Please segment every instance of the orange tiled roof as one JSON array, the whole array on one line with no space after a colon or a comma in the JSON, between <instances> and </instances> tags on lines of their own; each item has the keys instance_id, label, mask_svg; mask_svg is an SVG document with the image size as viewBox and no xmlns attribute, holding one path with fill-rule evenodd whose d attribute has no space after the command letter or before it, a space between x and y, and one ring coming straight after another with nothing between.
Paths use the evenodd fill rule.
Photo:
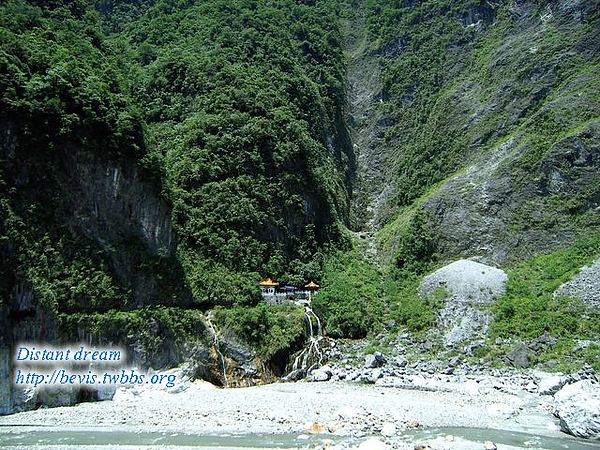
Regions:
<instances>
[{"instance_id":1,"label":"orange tiled roof","mask_svg":"<svg viewBox=\"0 0 600 450\"><path fill-rule=\"evenodd\" d=\"M261 280L259 283L260 286L277 286L280 284L270 279L272 278L268 278Z\"/></svg>"},{"instance_id":2,"label":"orange tiled roof","mask_svg":"<svg viewBox=\"0 0 600 450\"><path fill-rule=\"evenodd\" d=\"M320 288L318 287L320 286L312 281L305 285L305 288L313 289Z\"/></svg>"}]
</instances>

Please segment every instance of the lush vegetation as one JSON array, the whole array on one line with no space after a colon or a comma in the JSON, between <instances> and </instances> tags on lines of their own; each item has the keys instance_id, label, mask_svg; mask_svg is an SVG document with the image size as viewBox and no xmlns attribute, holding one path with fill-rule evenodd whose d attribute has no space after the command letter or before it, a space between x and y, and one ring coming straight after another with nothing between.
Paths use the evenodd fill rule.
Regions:
<instances>
[{"instance_id":1,"label":"lush vegetation","mask_svg":"<svg viewBox=\"0 0 600 450\"><path fill-rule=\"evenodd\" d=\"M359 338L400 328L420 332L432 327L443 295L425 301L416 294L420 278L449 257L436 224L438 212L425 208L426 201L451 176L510 141L513 154L498 166L498 174L509 177L516 191L535 193L506 214L507 234L539 229L574 229L572 235L600 226L597 215L600 181L588 168L598 164L596 155L568 153L580 147L597 149L600 110L598 56L593 44L599 14L586 5L580 24L564 10L549 11L544 1L521 11L515 2L368 0L356 2L336 0L177 0L6 0L0 4L0 290L2 305L27 316L39 306L56 314L65 335L80 338L80 332L126 334L156 322L169 340L197 329L201 310L215 307L217 325L234 331L268 359L295 347L306 330L302 309L274 310L261 305L257 281L268 274L282 283L300 285L314 278L324 287L313 303L330 336ZM355 35L364 38L382 77L377 100L386 146L392 149L389 185L375 221L376 243L385 255L381 268L348 233L352 195L357 195L357 164L348 131L348 85L340 18L349 19L352 8L363 20ZM553 297L551 293L579 267L599 255L596 239L513 267L508 295L496 305L493 336L535 339L546 333L564 340L573 335L593 337L598 318L575 301ZM158 239L160 232L146 224L163 213L173 239ZM141 201L134 195L155 206L148 214L134 212ZM568 190L557 187L556 172L571 184ZM147 346L159 351L160 343L144 333ZM133 189L117 188L120 172Z\"/></svg>"},{"instance_id":2,"label":"lush vegetation","mask_svg":"<svg viewBox=\"0 0 600 450\"><path fill-rule=\"evenodd\" d=\"M315 255L324 244L338 239L337 225L347 217L347 179L353 166L342 116L345 99L345 85L339 37L334 18L335 10L321 2L310 6L290 1L269 5L257 1L238 1L184 2L175 8L171 2L158 1L113 37L113 41L124 47L136 64L130 66L130 75L136 82L136 101L143 106L151 140L150 151L143 161L161 170L165 196L173 207L173 221L180 239L179 253L194 299L205 304L254 303L257 289L229 289L237 276L242 284L255 286L260 274L295 279L300 275L317 276L319 267L304 275L295 270L310 265ZM122 9L115 6L109 18L114 22Z\"/></svg>"},{"instance_id":3,"label":"lush vegetation","mask_svg":"<svg viewBox=\"0 0 600 450\"><path fill-rule=\"evenodd\" d=\"M435 325L436 314L441 305L439 298L431 299L421 299L417 293L422 273L434 266L425 258L417 264L409 264L400 269L383 272L374 268L373 262L366 258L360 242L355 242L351 251L337 251L332 253L325 259L323 281L323 287L313 301L313 309L324 321L328 335L334 337L362 338L384 332L395 332L399 330L409 330L417 333L422 332ZM407 249L406 255L415 254Z\"/></svg>"},{"instance_id":4,"label":"lush vegetation","mask_svg":"<svg viewBox=\"0 0 600 450\"><path fill-rule=\"evenodd\" d=\"M0 177L0 205L2 221L0 225L0 294L3 300L9 298L14 285L33 290L44 306L54 311L103 310L130 303L131 280L121 280L109 269L111 248L102 247L71 221L82 194L71 190L74 180L67 175L67 168L78 159L75 155L80 149L91 153L90 159L101 158L111 161L135 160L144 154L145 144L141 114L131 98L126 77L119 69L116 54L105 44L100 15L85 2L30 2L11 0L0 4L0 33L2 44L0 55L0 124L3 142Z\"/></svg>"},{"instance_id":5,"label":"lush vegetation","mask_svg":"<svg viewBox=\"0 0 600 450\"><path fill-rule=\"evenodd\" d=\"M214 320L218 329L232 331L245 342L249 344L265 361L285 362L286 356L301 347L308 336L307 323L303 307L271 308L263 304L252 308L216 308Z\"/></svg>"},{"instance_id":6,"label":"lush vegetation","mask_svg":"<svg viewBox=\"0 0 600 450\"><path fill-rule=\"evenodd\" d=\"M523 339L530 342L548 335L558 340L557 345L547 348L544 353L538 356L539 360L556 359L566 363L579 357L599 367L594 345L575 355L572 350L578 346L577 339L595 339L600 331L600 313L579 300L553 294L561 285L572 278L580 267L591 264L600 254L600 236L596 235L576 242L567 248L549 254L543 255L517 265L509 271L509 280L506 296L500 299L493 308L495 318L490 331L491 339L499 338L506 339Z\"/></svg>"},{"instance_id":7,"label":"lush vegetation","mask_svg":"<svg viewBox=\"0 0 600 450\"><path fill-rule=\"evenodd\" d=\"M381 290L381 276L357 249L350 252L338 251L326 260L323 281L323 287L313 301L313 308L326 324L327 333L333 337L339 337L362 338L379 326L379 322L384 311L384 307Z\"/></svg>"},{"instance_id":8,"label":"lush vegetation","mask_svg":"<svg viewBox=\"0 0 600 450\"><path fill-rule=\"evenodd\" d=\"M0 6L2 44L0 85L2 121L10 148L3 156L2 189L3 297L8 297L15 278L31 286L45 306L55 311L104 311L119 306L126 309L152 303L187 305L190 297L201 306L255 304L259 299L257 281L266 274L297 284L319 276L322 247L339 240L339 226L348 217L348 182L354 164L344 123L345 81L340 41L332 5L280 2L272 7L261 2L80 1L76 2L11 0ZM130 230L111 243L73 217L94 212L81 210L70 186L80 182L72 172L82 152L91 152L88 164L134 166L170 206L173 226L179 241L175 255L168 248L153 250ZM129 273L123 273L120 251L127 251L128 266L157 275L160 293L141 300Z\"/></svg>"}]
</instances>

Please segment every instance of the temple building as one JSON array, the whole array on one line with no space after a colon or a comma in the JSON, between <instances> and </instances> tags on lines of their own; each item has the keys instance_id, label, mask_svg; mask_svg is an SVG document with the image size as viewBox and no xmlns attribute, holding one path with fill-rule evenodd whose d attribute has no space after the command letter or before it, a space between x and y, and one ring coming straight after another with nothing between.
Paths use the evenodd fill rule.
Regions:
<instances>
[{"instance_id":1,"label":"temple building","mask_svg":"<svg viewBox=\"0 0 600 450\"><path fill-rule=\"evenodd\" d=\"M307 292L309 301L311 301L314 296L318 291L320 286L313 281L310 281L309 283L304 286L305 292Z\"/></svg>"},{"instance_id":2,"label":"temple building","mask_svg":"<svg viewBox=\"0 0 600 450\"><path fill-rule=\"evenodd\" d=\"M317 293L320 287L317 283L311 281L302 288L298 288L288 285L280 287L279 283L269 277L261 280L259 283L261 294L266 303L273 306L278 305L309 305L312 300Z\"/></svg>"},{"instance_id":3,"label":"temple building","mask_svg":"<svg viewBox=\"0 0 600 450\"><path fill-rule=\"evenodd\" d=\"M261 293L263 297L268 296L275 296L276 294L276 289L279 285L280 284L274 281L270 278L267 278L260 281L259 284L261 291Z\"/></svg>"}]
</instances>

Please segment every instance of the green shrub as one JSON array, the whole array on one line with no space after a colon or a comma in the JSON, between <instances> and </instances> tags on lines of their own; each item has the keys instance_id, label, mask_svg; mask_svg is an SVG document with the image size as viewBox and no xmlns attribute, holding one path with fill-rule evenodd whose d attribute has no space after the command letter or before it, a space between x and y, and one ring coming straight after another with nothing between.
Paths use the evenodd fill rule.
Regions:
<instances>
[{"instance_id":1,"label":"green shrub","mask_svg":"<svg viewBox=\"0 0 600 450\"><path fill-rule=\"evenodd\" d=\"M395 271L390 275L390 279L387 284L387 296L389 304L389 317L396 322L397 326L402 328L406 328L412 332L416 332L425 331L435 325L438 310L440 309L447 294L444 290L436 291L436 295L431 298L422 299L417 292L422 278L414 274L410 274L405 271Z\"/></svg>"},{"instance_id":2,"label":"green shrub","mask_svg":"<svg viewBox=\"0 0 600 450\"><path fill-rule=\"evenodd\" d=\"M304 340L307 334L307 322L303 307L268 307L264 303L254 307L215 308L214 323L219 331L231 330L244 341L249 343L261 357L268 361L280 352L287 353Z\"/></svg>"},{"instance_id":3,"label":"green shrub","mask_svg":"<svg viewBox=\"0 0 600 450\"><path fill-rule=\"evenodd\" d=\"M357 250L352 250L348 252L337 251L326 258L321 291L314 298L312 305L316 313L323 320L328 335L335 337L363 338L370 332L374 331L382 323L384 308L381 274L368 262L363 254Z\"/></svg>"},{"instance_id":4,"label":"green shrub","mask_svg":"<svg viewBox=\"0 0 600 450\"><path fill-rule=\"evenodd\" d=\"M525 338L529 339L536 338L546 334L565 338L577 336L584 338L597 336L600 331L599 313L588 308L579 300L553 295L557 288L576 274L579 268L592 262L600 253L600 234L590 238L578 241L567 248L523 262L508 270L509 279L506 295L493 306L494 318L490 331L492 336Z\"/></svg>"}]
</instances>

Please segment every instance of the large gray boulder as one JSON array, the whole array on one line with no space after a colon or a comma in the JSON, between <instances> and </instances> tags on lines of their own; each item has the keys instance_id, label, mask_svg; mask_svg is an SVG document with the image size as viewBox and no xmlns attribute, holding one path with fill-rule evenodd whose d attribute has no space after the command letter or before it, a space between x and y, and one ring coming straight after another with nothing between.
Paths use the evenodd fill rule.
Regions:
<instances>
[{"instance_id":1,"label":"large gray boulder","mask_svg":"<svg viewBox=\"0 0 600 450\"><path fill-rule=\"evenodd\" d=\"M422 298L442 298L446 304L439 314L438 325L444 336L445 344L451 346L464 341L471 340L484 336L487 332L492 317L487 307L493 303L495 299L505 294L508 277L503 270L469 260L458 260L425 277L421 283L419 293Z\"/></svg>"},{"instance_id":2,"label":"large gray boulder","mask_svg":"<svg viewBox=\"0 0 600 450\"><path fill-rule=\"evenodd\" d=\"M587 380L584 380L565 386L555 394L555 415L559 418L561 430L567 433L577 437L596 440L600 440L600 384Z\"/></svg>"},{"instance_id":3,"label":"large gray boulder","mask_svg":"<svg viewBox=\"0 0 600 450\"><path fill-rule=\"evenodd\" d=\"M560 389L564 387L567 382L567 377L562 374L543 374L540 372L536 372L540 379L538 383L539 390L538 391L540 395L553 395L557 393Z\"/></svg>"}]
</instances>

